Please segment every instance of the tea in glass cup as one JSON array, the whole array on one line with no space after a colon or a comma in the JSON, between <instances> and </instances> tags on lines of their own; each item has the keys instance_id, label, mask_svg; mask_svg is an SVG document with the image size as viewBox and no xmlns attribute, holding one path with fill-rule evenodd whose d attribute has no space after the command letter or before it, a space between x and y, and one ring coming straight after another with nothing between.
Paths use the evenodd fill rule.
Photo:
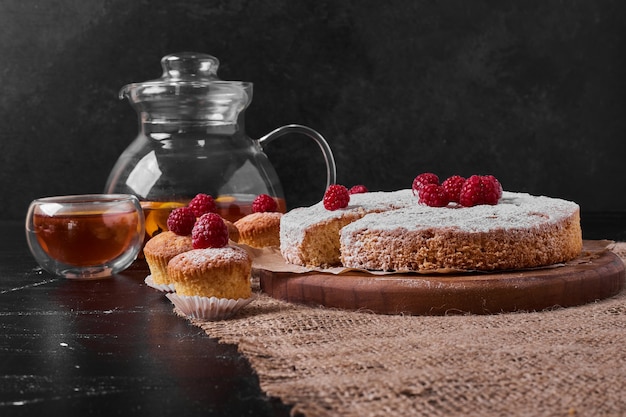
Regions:
<instances>
[{"instance_id":1,"label":"tea in glass cup","mask_svg":"<svg viewBox=\"0 0 626 417\"><path fill-rule=\"evenodd\" d=\"M88 279L108 277L129 267L136 258L143 245L145 226L143 211L136 196L125 194L91 194L40 198L33 201L28 210L26 221L26 237L31 252L41 267L54 274L73 279Z\"/></svg>"}]
</instances>

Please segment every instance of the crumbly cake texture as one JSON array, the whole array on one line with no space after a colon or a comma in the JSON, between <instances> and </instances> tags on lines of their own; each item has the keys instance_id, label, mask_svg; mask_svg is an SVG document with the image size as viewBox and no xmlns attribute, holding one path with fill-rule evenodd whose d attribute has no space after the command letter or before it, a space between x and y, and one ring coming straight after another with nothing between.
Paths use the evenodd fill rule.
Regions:
<instances>
[{"instance_id":1,"label":"crumbly cake texture","mask_svg":"<svg viewBox=\"0 0 626 417\"><path fill-rule=\"evenodd\" d=\"M430 271L447 269L464 270L504 270L545 266L574 259L580 254L582 247L579 207L576 203L554 198L533 196L522 193L504 192L501 201L495 206L485 205L466 207L452 205L442 208L419 205L412 195L409 204L360 216L352 221L337 213L324 213L315 208L305 208L299 233L285 234L285 245L281 242L281 249L286 260L295 264L310 266L342 265L349 268L389 271ZM324 263L316 263L316 258L300 255L316 251L320 236L338 246L336 259L326 258ZM365 200L368 195L375 200L393 199L393 193L363 193ZM298 212L290 220L291 228L296 228Z\"/></svg>"},{"instance_id":2,"label":"crumbly cake texture","mask_svg":"<svg viewBox=\"0 0 626 417\"><path fill-rule=\"evenodd\" d=\"M321 202L309 207L299 208L294 209L282 216L280 224L280 248L282 256L290 263L305 266L330 266L340 264L340 253L339 232L341 228L361 218L367 214L381 212L408 207L418 203L411 190L401 190L391 192L374 192L351 195L348 207L332 211L327 210Z\"/></svg>"},{"instance_id":3,"label":"crumbly cake texture","mask_svg":"<svg viewBox=\"0 0 626 417\"><path fill-rule=\"evenodd\" d=\"M280 244L280 237L279 233L280 225L280 221L283 214L278 212L260 212L247 215L235 222L235 226L239 232L239 238L238 243L258 248L274 246L278 247Z\"/></svg>"},{"instance_id":4,"label":"crumbly cake texture","mask_svg":"<svg viewBox=\"0 0 626 417\"><path fill-rule=\"evenodd\" d=\"M195 249L176 256L168 263L168 273L175 286L177 295L224 298L235 299L251 297L251 286L250 277L252 261L247 252L239 247L227 246L220 248Z\"/></svg>"},{"instance_id":5,"label":"crumbly cake texture","mask_svg":"<svg viewBox=\"0 0 626 417\"><path fill-rule=\"evenodd\" d=\"M167 271L167 265L172 258L179 254L193 249L191 236L181 236L169 231L165 231L155 236L149 240L144 247L143 252L151 274L154 284L167 285L172 284Z\"/></svg>"}]
</instances>

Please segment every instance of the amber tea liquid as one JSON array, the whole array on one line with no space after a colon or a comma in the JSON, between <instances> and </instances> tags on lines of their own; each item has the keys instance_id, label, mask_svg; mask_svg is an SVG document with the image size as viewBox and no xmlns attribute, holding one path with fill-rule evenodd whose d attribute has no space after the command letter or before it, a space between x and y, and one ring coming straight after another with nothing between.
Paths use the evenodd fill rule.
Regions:
<instances>
[{"instance_id":1,"label":"amber tea liquid","mask_svg":"<svg viewBox=\"0 0 626 417\"><path fill-rule=\"evenodd\" d=\"M145 237L144 242L145 242L156 235L164 231L168 231L167 223L167 219L171 211L176 208L185 206L187 203L179 202L165 202L143 201L140 203L143 210L145 219Z\"/></svg>"},{"instance_id":2,"label":"amber tea liquid","mask_svg":"<svg viewBox=\"0 0 626 417\"><path fill-rule=\"evenodd\" d=\"M234 222L247 215L252 213L252 204L254 197L245 199L232 196L221 196L216 199L217 209L217 213L225 219ZM276 201L278 206L277 211L284 213L286 210L286 203L284 199L278 198L274 198Z\"/></svg>"},{"instance_id":3,"label":"amber tea liquid","mask_svg":"<svg viewBox=\"0 0 626 417\"><path fill-rule=\"evenodd\" d=\"M139 222L138 213L134 211L124 212L89 212L67 213L51 216L35 212L33 219L34 232L41 247L50 257L68 265L79 266L100 265L112 260L123 254L128 248L136 234Z\"/></svg>"},{"instance_id":4,"label":"amber tea liquid","mask_svg":"<svg viewBox=\"0 0 626 417\"><path fill-rule=\"evenodd\" d=\"M188 201L180 202L172 201L168 202L148 201L142 201L141 205L144 212L146 236L145 241L164 231L168 230L167 223L167 219L171 211L178 207L182 207L188 204ZM255 196L220 196L215 199L217 207L217 213L225 219L234 222L248 214L252 214L252 203ZM277 202L279 211L284 213L286 210L286 203L284 199L279 198L275 198Z\"/></svg>"}]
</instances>

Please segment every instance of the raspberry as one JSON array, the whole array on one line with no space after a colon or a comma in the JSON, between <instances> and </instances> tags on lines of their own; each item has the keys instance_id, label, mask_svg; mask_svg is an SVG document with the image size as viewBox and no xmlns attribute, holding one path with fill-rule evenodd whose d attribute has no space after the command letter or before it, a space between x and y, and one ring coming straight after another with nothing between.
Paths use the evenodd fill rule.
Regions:
<instances>
[{"instance_id":1,"label":"raspberry","mask_svg":"<svg viewBox=\"0 0 626 417\"><path fill-rule=\"evenodd\" d=\"M495 197L494 196L496 203L493 204L497 204L497 201L502 197L503 189L500 182L492 175L485 175L487 176L483 176L483 182L486 181L492 183L492 185L494 189Z\"/></svg>"},{"instance_id":2,"label":"raspberry","mask_svg":"<svg viewBox=\"0 0 626 417\"><path fill-rule=\"evenodd\" d=\"M329 186L324 195L323 199L323 203L324 207L328 210L333 211L338 209L347 207L350 199L350 195L348 189L342 185L334 184Z\"/></svg>"},{"instance_id":3,"label":"raspberry","mask_svg":"<svg viewBox=\"0 0 626 417\"><path fill-rule=\"evenodd\" d=\"M215 202L212 196L205 194L200 193L195 196L189 203L188 205L193 211L196 217L200 217L204 214L211 212L213 213L217 212L217 207Z\"/></svg>"},{"instance_id":4,"label":"raspberry","mask_svg":"<svg viewBox=\"0 0 626 417\"><path fill-rule=\"evenodd\" d=\"M459 199L459 203L463 206L467 207L471 207L477 205L482 204L483 199L482 192L482 182L479 175L472 175L466 180L461 189Z\"/></svg>"},{"instance_id":5,"label":"raspberry","mask_svg":"<svg viewBox=\"0 0 626 417\"><path fill-rule=\"evenodd\" d=\"M276 201L270 196L266 194L259 194L255 199L252 204L252 210L254 213L267 212L273 212L277 211L278 206Z\"/></svg>"},{"instance_id":6,"label":"raspberry","mask_svg":"<svg viewBox=\"0 0 626 417\"><path fill-rule=\"evenodd\" d=\"M459 197L461 189L466 179L458 175L454 175L446 179L442 184L448 195L450 201L458 203L459 201Z\"/></svg>"},{"instance_id":7,"label":"raspberry","mask_svg":"<svg viewBox=\"0 0 626 417\"><path fill-rule=\"evenodd\" d=\"M491 176L486 176L472 175L464 183L460 193L459 202L462 206L469 207L482 204L496 205L502 193L502 187L495 177Z\"/></svg>"},{"instance_id":8,"label":"raspberry","mask_svg":"<svg viewBox=\"0 0 626 417\"><path fill-rule=\"evenodd\" d=\"M192 245L194 249L214 248L218 248L226 246L229 240L228 227L220 216L215 213L206 213L198 219L191 233L192 237Z\"/></svg>"},{"instance_id":9,"label":"raspberry","mask_svg":"<svg viewBox=\"0 0 626 417\"><path fill-rule=\"evenodd\" d=\"M443 207L447 206L450 200L448 195L444 187L440 185L430 183L428 184L424 184L420 187L418 192L419 198L420 203L428 206L435 207Z\"/></svg>"},{"instance_id":10,"label":"raspberry","mask_svg":"<svg viewBox=\"0 0 626 417\"><path fill-rule=\"evenodd\" d=\"M367 193L368 192L368 188L367 190L366 186L359 184L360 185L355 185L348 190L350 195L355 194L363 193Z\"/></svg>"},{"instance_id":11,"label":"raspberry","mask_svg":"<svg viewBox=\"0 0 626 417\"><path fill-rule=\"evenodd\" d=\"M412 185L413 195L418 195L420 189L422 185L427 184L434 184L439 185L439 179L437 175L433 173L422 173L415 177Z\"/></svg>"},{"instance_id":12,"label":"raspberry","mask_svg":"<svg viewBox=\"0 0 626 417\"><path fill-rule=\"evenodd\" d=\"M196 221L196 217L192 209L188 207L180 207L173 210L169 215L167 221L167 225L168 229L178 235L185 236L191 234L193 228Z\"/></svg>"}]
</instances>

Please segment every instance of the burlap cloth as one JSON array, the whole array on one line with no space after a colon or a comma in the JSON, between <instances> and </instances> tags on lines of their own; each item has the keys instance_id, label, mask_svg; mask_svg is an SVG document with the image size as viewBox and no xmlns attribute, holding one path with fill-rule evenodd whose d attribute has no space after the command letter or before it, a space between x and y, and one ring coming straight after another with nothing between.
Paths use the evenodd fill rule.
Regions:
<instances>
[{"instance_id":1,"label":"burlap cloth","mask_svg":"<svg viewBox=\"0 0 626 417\"><path fill-rule=\"evenodd\" d=\"M626 415L626 290L615 297L578 307L553 309L549 311L478 316L393 316L300 306L275 300L263 294L234 318L219 322L191 321L222 342L235 344L256 371L263 391L293 406L292 415L319 416L614 416ZM611 249L626 260L626 243L618 243Z\"/></svg>"}]
</instances>

